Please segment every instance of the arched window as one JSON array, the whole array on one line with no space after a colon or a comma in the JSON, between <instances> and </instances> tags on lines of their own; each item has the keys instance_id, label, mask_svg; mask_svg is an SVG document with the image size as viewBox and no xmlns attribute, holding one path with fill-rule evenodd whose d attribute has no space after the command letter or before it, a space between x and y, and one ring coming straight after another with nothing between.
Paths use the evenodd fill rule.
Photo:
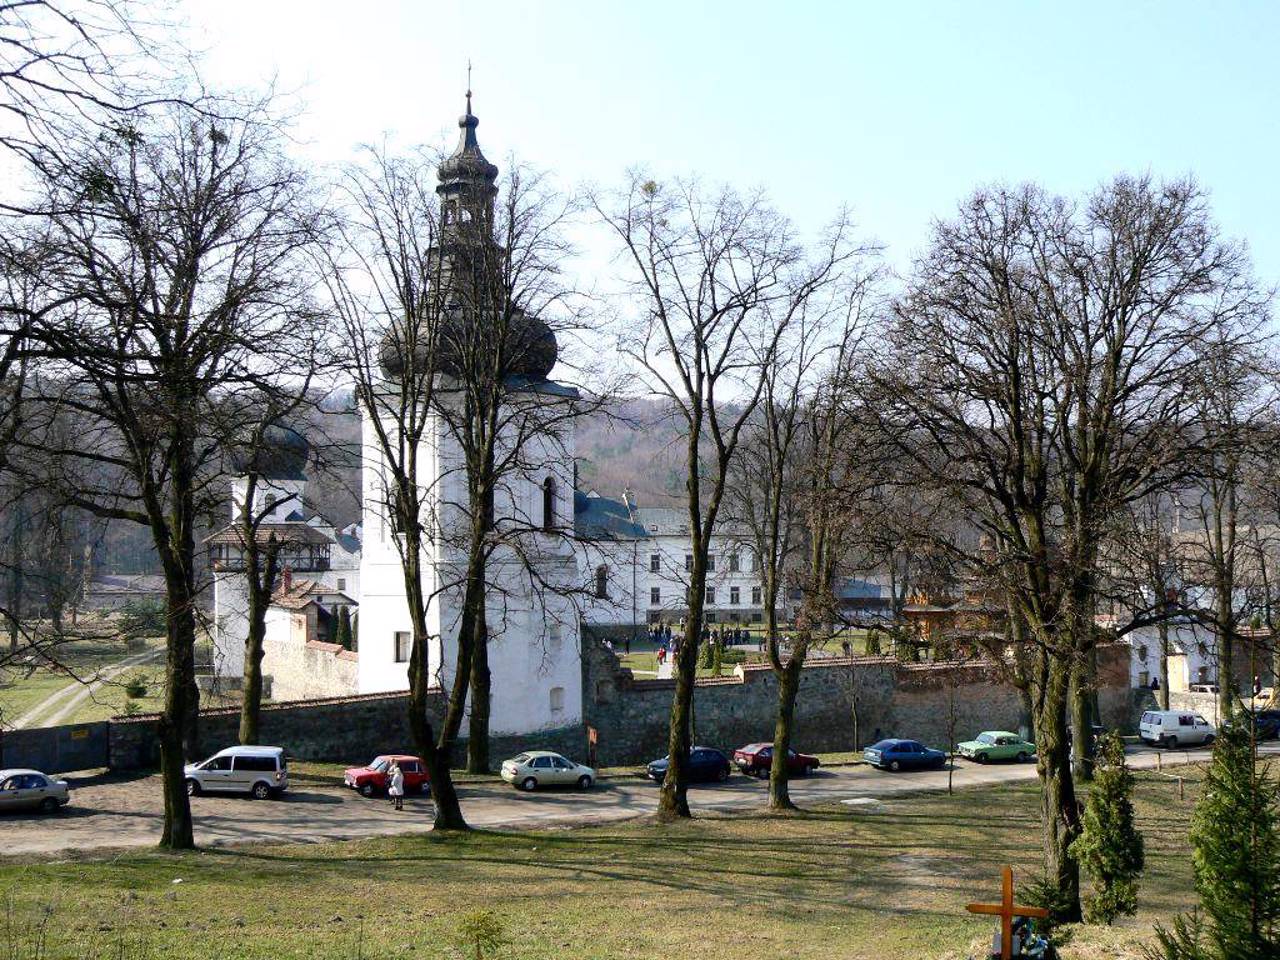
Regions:
<instances>
[{"instance_id":1,"label":"arched window","mask_svg":"<svg viewBox=\"0 0 1280 960\"><path fill-rule=\"evenodd\" d=\"M555 504L556 486L554 478L547 476L543 482L542 487L542 511L543 515L542 526L544 530L550 531L555 529Z\"/></svg>"},{"instance_id":2,"label":"arched window","mask_svg":"<svg viewBox=\"0 0 1280 960\"><path fill-rule=\"evenodd\" d=\"M606 565L601 565L596 568L595 575L595 596L599 599L607 599L608 595L608 574Z\"/></svg>"}]
</instances>

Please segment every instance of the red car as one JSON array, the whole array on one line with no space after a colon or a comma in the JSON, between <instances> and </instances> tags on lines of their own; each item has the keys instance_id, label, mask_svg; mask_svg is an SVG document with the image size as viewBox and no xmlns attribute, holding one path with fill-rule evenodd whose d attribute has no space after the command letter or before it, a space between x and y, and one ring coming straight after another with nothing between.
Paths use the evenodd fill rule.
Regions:
<instances>
[{"instance_id":1,"label":"red car","mask_svg":"<svg viewBox=\"0 0 1280 960\"><path fill-rule=\"evenodd\" d=\"M768 775L771 767L773 747L772 743L762 742L747 745L735 751L733 757L735 763L744 774L764 777ZM820 766L820 761L817 757L800 753L789 749L787 760L788 774L795 776L807 776Z\"/></svg>"},{"instance_id":2,"label":"red car","mask_svg":"<svg viewBox=\"0 0 1280 960\"><path fill-rule=\"evenodd\" d=\"M388 771L393 760L399 762L404 778L404 788L406 794L429 792L429 780L423 760L415 756L390 754L377 756L368 766L347 769L344 774L344 784L358 791L362 796L370 797L378 793L385 793L389 786L390 778Z\"/></svg>"}]
</instances>

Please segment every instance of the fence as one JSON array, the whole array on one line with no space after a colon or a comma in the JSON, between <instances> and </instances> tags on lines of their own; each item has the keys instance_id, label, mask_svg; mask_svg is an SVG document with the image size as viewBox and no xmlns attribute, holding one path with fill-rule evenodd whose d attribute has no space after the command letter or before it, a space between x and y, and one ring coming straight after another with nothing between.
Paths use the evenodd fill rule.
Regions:
<instances>
[{"instance_id":1,"label":"fence","mask_svg":"<svg viewBox=\"0 0 1280 960\"><path fill-rule=\"evenodd\" d=\"M17 730L0 732L0 768L33 768L49 773L56 773L110 766L110 721Z\"/></svg>"}]
</instances>

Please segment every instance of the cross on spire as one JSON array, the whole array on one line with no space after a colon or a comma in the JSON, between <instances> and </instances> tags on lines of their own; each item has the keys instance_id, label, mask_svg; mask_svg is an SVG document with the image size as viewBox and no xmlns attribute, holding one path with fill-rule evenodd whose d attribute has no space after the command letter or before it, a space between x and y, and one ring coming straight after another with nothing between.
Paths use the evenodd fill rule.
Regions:
<instances>
[{"instance_id":1,"label":"cross on spire","mask_svg":"<svg viewBox=\"0 0 1280 960\"><path fill-rule=\"evenodd\" d=\"M1001 923L1000 960L1012 960L1012 921L1015 916L1042 918L1048 917L1049 911L1042 908L1014 904L1012 870L1007 864L1002 870L1002 901L998 904L971 903L966 906L967 912L1000 916Z\"/></svg>"},{"instance_id":2,"label":"cross on spire","mask_svg":"<svg viewBox=\"0 0 1280 960\"><path fill-rule=\"evenodd\" d=\"M467 115L471 115L471 99L472 95L471 84L472 62L468 58L467 69L466 102L466 111Z\"/></svg>"}]
</instances>

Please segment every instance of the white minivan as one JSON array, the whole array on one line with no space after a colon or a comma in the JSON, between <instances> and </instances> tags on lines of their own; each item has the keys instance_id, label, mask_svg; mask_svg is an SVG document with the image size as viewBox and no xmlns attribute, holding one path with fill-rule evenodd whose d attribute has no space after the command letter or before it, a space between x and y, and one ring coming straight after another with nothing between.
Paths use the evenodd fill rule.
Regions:
<instances>
[{"instance_id":1,"label":"white minivan","mask_svg":"<svg viewBox=\"0 0 1280 960\"><path fill-rule=\"evenodd\" d=\"M1216 736L1216 729L1200 715L1188 711L1168 710L1143 712L1140 723L1140 737L1144 742L1164 747L1192 746L1212 743Z\"/></svg>"},{"instance_id":2,"label":"white minivan","mask_svg":"<svg viewBox=\"0 0 1280 960\"><path fill-rule=\"evenodd\" d=\"M185 765L185 774L188 795L197 795L204 792L245 793L256 799L276 798L288 788L287 762L283 748L267 746L234 746L222 750L203 762Z\"/></svg>"}]
</instances>

